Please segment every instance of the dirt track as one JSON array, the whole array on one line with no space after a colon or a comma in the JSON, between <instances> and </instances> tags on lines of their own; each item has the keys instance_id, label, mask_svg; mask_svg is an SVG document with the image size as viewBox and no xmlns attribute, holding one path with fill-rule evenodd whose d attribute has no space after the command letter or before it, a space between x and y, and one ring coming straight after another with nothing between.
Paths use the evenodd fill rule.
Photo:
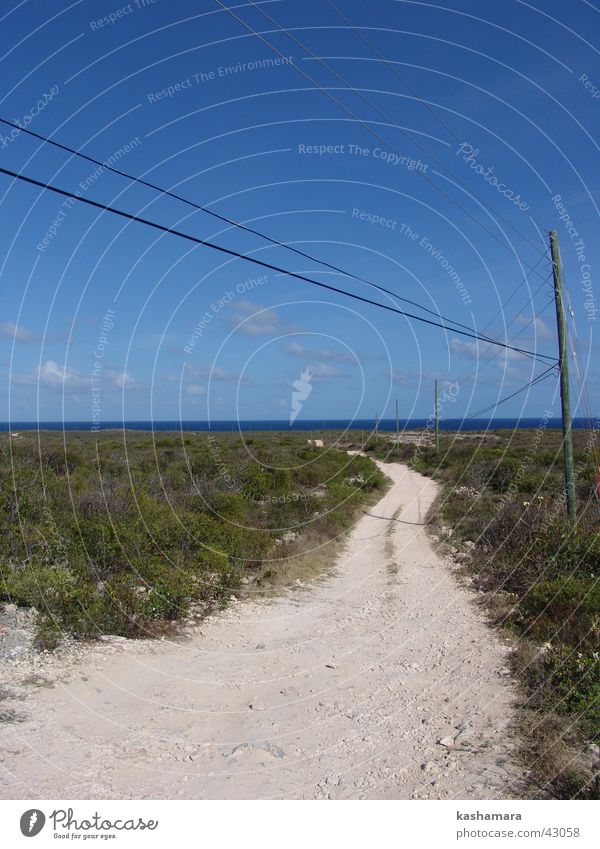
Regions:
<instances>
[{"instance_id":1,"label":"dirt track","mask_svg":"<svg viewBox=\"0 0 600 849\"><path fill-rule=\"evenodd\" d=\"M394 482L387 495L358 522L335 569L323 580L273 600L241 602L207 621L186 640L174 642L130 642L116 639L51 658L27 656L8 668L4 707L23 721L0 722L2 753L0 795L5 798L495 798L518 796L524 773L514 763L515 742L509 734L513 697L506 667L507 650L488 627L470 597L432 547L422 523L435 496L435 484L399 464L379 464Z\"/></svg>"}]
</instances>

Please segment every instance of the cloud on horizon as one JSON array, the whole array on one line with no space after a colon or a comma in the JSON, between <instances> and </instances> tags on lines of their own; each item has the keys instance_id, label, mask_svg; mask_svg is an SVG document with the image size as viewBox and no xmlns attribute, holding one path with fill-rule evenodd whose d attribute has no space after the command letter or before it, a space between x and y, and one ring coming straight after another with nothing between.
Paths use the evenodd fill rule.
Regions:
<instances>
[{"instance_id":1,"label":"cloud on horizon","mask_svg":"<svg viewBox=\"0 0 600 849\"><path fill-rule=\"evenodd\" d=\"M68 393L75 393L85 389L91 389L91 375L83 373L69 367L60 365L53 360L46 360L42 365L36 368L29 374L13 374L12 383L19 386L39 386L53 390ZM121 390L142 388L143 384L136 382L126 370L104 369L97 375L101 382L104 376L113 386Z\"/></svg>"}]
</instances>

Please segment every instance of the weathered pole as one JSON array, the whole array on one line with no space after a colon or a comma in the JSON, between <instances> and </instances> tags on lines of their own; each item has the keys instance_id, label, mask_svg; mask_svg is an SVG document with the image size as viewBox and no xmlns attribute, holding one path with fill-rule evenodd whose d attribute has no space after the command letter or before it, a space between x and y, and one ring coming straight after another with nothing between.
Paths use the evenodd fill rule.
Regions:
<instances>
[{"instance_id":1,"label":"weathered pole","mask_svg":"<svg viewBox=\"0 0 600 849\"><path fill-rule=\"evenodd\" d=\"M439 415L438 392L438 380L435 379L434 399L435 419L435 446L436 454L439 453Z\"/></svg>"},{"instance_id":2,"label":"weathered pole","mask_svg":"<svg viewBox=\"0 0 600 849\"><path fill-rule=\"evenodd\" d=\"M396 443L398 446L399 442L399 402L397 398L396 400Z\"/></svg>"},{"instance_id":3,"label":"weathered pole","mask_svg":"<svg viewBox=\"0 0 600 849\"><path fill-rule=\"evenodd\" d=\"M563 439L563 449L566 497L568 519L571 524L575 523L577 518L573 453L572 424L570 405L570 394L568 364L568 352L566 319L564 310L562 268L557 231L551 231L549 235L553 272L554 288L559 348L560 389Z\"/></svg>"}]
</instances>

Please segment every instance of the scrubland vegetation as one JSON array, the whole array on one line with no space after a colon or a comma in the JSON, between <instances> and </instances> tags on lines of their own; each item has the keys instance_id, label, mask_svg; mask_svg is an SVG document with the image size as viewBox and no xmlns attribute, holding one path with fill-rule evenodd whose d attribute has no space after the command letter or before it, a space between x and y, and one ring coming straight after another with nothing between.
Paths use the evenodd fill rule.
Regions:
<instances>
[{"instance_id":1,"label":"scrubland vegetation","mask_svg":"<svg viewBox=\"0 0 600 849\"><path fill-rule=\"evenodd\" d=\"M159 634L169 623L184 616L192 606L205 612L226 604L232 594L289 581L308 558L301 553L312 550L311 560L326 566L327 544L352 524L356 509L384 485L386 479L369 459L348 456L343 450L309 448L304 434L224 434L220 435L128 432L48 432L23 432L17 437L2 436L0 458L0 597L5 601L37 608L37 640L40 647L53 648L64 633L83 639L109 633L131 637Z\"/></svg>"},{"instance_id":2,"label":"scrubland vegetation","mask_svg":"<svg viewBox=\"0 0 600 849\"><path fill-rule=\"evenodd\" d=\"M600 738L600 510L597 496L594 433L574 432L579 523L571 529L565 518L561 432L540 427L537 431L493 431L486 433L443 433L437 456L428 433L395 445L390 434L371 435L364 446L358 434L318 434L329 448L310 448L303 433L191 434L124 432L24 432L17 438L0 436L0 598L36 608L38 646L52 649L64 633L82 639L110 633L133 637L159 634L193 608L204 614L227 603L231 595L270 589L317 573L333 561L335 540L351 525L360 507L380 496L387 482L370 458L402 462L437 480L443 488L428 523L451 548L467 580L478 590L493 622L509 632L514 646L513 665L521 684L521 729L538 794L592 799L599 796ZM348 456L347 448L365 449L368 457Z\"/></svg>"},{"instance_id":3,"label":"scrubland vegetation","mask_svg":"<svg viewBox=\"0 0 600 849\"><path fill-rule=\"evenodd\" d=\"M514 666L523 686L523 719L530 748L527 759L544 791L561 796L599 796L600 734L600 505L596 493L596 457L593 431L574 431L578 521L574 528L568 526L565 512L561 431L541 429L457 434L441 433L440 454L436 455L431 439L390 447L389 437L369 440L367 454L406 463L442 483L442 492L430 521L434 527L451 529L447 538L496 623L510 630L515 640Z\"/></svg>"}]
</instances>

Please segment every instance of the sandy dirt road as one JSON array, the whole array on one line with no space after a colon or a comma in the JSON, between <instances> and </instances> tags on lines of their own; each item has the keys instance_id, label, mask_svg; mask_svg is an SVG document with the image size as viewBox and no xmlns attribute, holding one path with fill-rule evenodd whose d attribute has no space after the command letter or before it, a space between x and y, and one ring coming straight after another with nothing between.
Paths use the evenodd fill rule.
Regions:
<instances>
[{"instance_id":1,"label":"sandy dirt road","mask_svg":"<svg viewBox=\"0 0 600 849\"><path fill-rule=\"evenodd\" d=\"M275 599L238 602L177 642L124 641L116 639L55 658L33 656L7 667L4 704L23 721L1 722L0 795L7 798L499 798L518 796L525 778L515 759L516 742L510 733L513 695L506 667L507 649L486 625L469 592L458 584L448 565L436 553L422 523L436 494L435 483L397 464L379 464L394 483L386 496L357 523L335 568L323 580Z\"/></svg>"}]
</instances>

